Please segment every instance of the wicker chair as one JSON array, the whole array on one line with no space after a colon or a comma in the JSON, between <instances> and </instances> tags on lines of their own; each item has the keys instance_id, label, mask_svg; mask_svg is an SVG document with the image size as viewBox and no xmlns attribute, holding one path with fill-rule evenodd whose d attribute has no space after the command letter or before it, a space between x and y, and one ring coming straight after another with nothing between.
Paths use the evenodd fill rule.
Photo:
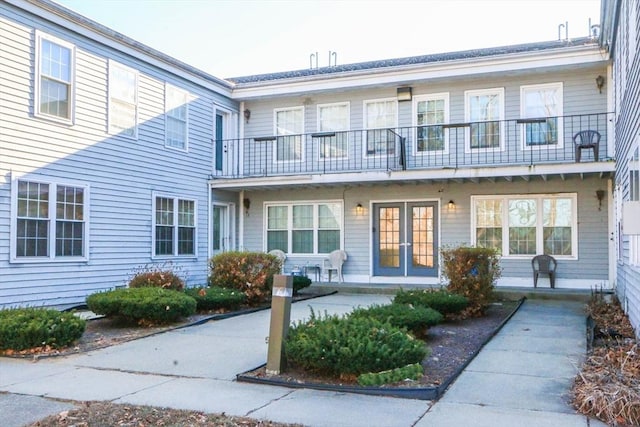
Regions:
<instances>
[{"instance_id":1,"label":"wicker chair","mask_svg":"<svg viewBox=\"0 0 640 427\"><path fill-rule=\"evenodd\" d=\"M324 260L323 268L328 277L328 281L331 282L331 274L334 269L337 274L339 283L343 283L342 267L344 263L347 259L347 255L345 251L341 250L334 250L329 254L328 258Z\"/></svg>"},{"instance_id":2,"label":"wicker chair","mask_svg":"<svg viewBox=\"0 0 640 427\"><path fill-rule=\"evenodd\" d=\"M533 258L531 262L533 270L534 288L536 288L539 275L541 274L546 274L549 276L550 284L550 288L555 288L555 278L557 266L557 261L552 256L548 255L538 255Z\"/></svg>"}]
</instances>

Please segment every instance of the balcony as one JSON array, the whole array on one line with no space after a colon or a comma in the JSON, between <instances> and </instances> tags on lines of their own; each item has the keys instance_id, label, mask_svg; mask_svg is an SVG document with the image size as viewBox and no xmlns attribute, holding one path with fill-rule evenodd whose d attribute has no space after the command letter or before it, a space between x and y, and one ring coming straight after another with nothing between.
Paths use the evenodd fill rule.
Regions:
<instances>
[{"instance_id":1,"label":"balcony","mask_svg":"<svg viewBox=\"0 0 640 427\"><path fill-rule=\"evenodd\" d=\"M466 123L455 123L443 125L405 127L389 129L359 130L292 135L258 137L223 141L226 155L213 178L239 178L348 173L374 171L407 171L541 165L576 163L576 151L573 136L581 130L594 130L600 134L597 162L608 161L607 150L608 125L612 116L610 113ZM593 149L581 150L581 163L596 162Z\"/></svg>"}]
</instances>

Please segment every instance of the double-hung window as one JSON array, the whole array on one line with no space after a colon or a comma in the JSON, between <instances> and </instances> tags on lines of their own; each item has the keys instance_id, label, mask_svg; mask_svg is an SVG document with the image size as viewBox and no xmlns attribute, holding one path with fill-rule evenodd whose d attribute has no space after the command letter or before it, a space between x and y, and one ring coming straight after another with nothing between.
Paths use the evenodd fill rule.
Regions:
<instances>
[{"instance_id":1,"label":"double-hung window","mask_svg":"<svg viewBox=\"0 0 640 427\"><path fill-rule=\"evenodd\" d=\"M290 254L326 254L341 247L342 231L342 202L301 202L299 203L277 204L269 204L265 207L267 212L266 225L266 251L278 249Z\"/></svg>"},{"instance_id":2,"label":"double-hung window","mask_svg":"<svg viewBox=\"0 0 640 427\"><path fill-rule=\"evenodd\" d=\"M349 119L350 110L348 101L344 103L328 104L318 105L318 132L323 133L335 133L335 136L324 136L320 138L320 159L342 159L348 157L348 141Z\"/></svg>"},{"instance_id":3,"label":"double-hung window","mask_svg":"<svg viewBox=\"0 0 640 427\"><path fill-rule=\"evenodd\" d=\"M138 99L138 73L134 70L119 64L111 60L109 62L109 111L108 128L110 134L118 134L135 139L137 138L137 121Z\"/></svg>"},{"instance_id":4,"label":"double-hung window","mask_svg":"<svg viewBox=\"0 0 640 427\"><path fill-rule=\"evenodd\" d=\"M628 162L629 178L629 201L640 202L640 147L637 143L634 150L633 148ZM640 266L640 235L629 235L629 261L631 265ZM625 219L623 220L627 221L630 219Z\"/></svg>"},{"instance_id":5,"label":"double-hung window","mask_svg":"<svg viewBox=\"0 0 640 427\"><path fill-rule=\"evenodd\" d=\"M154 195L153 238L153 255L158 257L175 256L196 256L196 201L192 200L169 196L159 195Z\"/></svg>"},{"instance_id":6,"label":"double-hung window","mask_svg":"<svg viewBox=\"0 0 640 427\"><path fill-rule=\"evenodd\" d=\"M181 150L187 151L188 147L188 104L189 96L188 92L182 90L168 84L166 84L165 91L165 146Z\"/></svg>"},{"instance_id":7,"label":"double-hung window","mask_svg":"<svg viewBox=\"0 0 640 427\"><path fill-rule=\"evenodd\" d=\"M469 133L469 138L467 144L467 151L472 150L499 150L503 147L502 122L504 118L504 88L493 88L495 89L473 90L465 92L465 121L470 123Z\"/></svg>"},{"instance_id":8,"label":"double-hung window","mask_svg":"<svg viewBox=\"0 0 640 427\"><path fill-rule=\"evenodd\" d=\"M17 262L42 261L81 261L87 259L87 235L88 187L84 185L55 183L38 180L19 179L14 181L12 226L14 233L12 239L12 261Z\"/></svg>"},{"instance_id":9,"label":"double-hung window","mask_svg":"<svg viewBox=\"0 0 640 427\"><path fill-rule=\"evenodd\" d=\"M394 131L397 126L397 99L388 99L364 101L364 121L366 145L366 155L370 156L383 155L393 155L396 150L396 135Z\"/></svg>"},{"instance_id":10,"label":"double-hung window","mask_svg":"<svg viewBox=\"0 0 640 427\"><path fill-rule=\"evenodd\" d=\"M560 194L558 195L542 195L476 196L472 197L473 217L473 227L472 240L475 245L493 248L504 256L527 257L545 253L556 257L577 258L577 243L576 194Z\"/></svg>"},{"instance_id":11,"label":"double-hung window","mask_svg":"<svg viewBox=\"0 0 640 427\"><path fill-rule=\"evenodd\" d=\"M522 124L522 139L525 148L545 146L554 146L560 148L563 146L562 131L563 99L563 88L562 83L551 83L547 84L524 86L521 87L521 117L524 119L545 119L541 122L527 123Z\"/></svg>"},{"instance_id":12,"label":"double-hung window","mask_svg":"<svg viewBox=\"0 0 640 427\"><path fill-rule=\"evenodd\" d=\"M62 121L66 123L73 123L73 88L75 53L75 46L40 32L36 32L36 47L37 51L36 64L35 115Z\"/></svg>"},{"instance_id":13,"label":"double-hung window","mask_svg":"<svg viewBox=\"0 0 640 427\"><path fill-rule=\"evenodd\" d=\"M426 154L438 152L448 152L447 132L442 125L448 123L449 119L449 93L443 94L434 94L414 97L414 124L416 127L416 144L415 148L416 154Z\"/></svg>"},{"instance_id":14,"label":"double-hung window","mask_svg":"<svg viewBox=\"0 0 640 427\"><path fill-rule=\"evenodd\" d=\"M303 161L303 148L302 135L304 132L304 107L295 107L293 108L274 109L274 121L275 133L277 137L275 148L274 158L278 162Z\"/></svg>"}]
</instances>

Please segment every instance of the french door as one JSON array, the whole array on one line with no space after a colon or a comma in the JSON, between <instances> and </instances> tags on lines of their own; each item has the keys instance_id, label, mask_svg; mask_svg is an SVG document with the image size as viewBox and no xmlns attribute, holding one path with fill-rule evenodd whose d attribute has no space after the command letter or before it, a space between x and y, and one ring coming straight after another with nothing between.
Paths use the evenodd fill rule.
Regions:
<instances>
[{"instance_id":1,"label":"french door","mask_svg":"<svg viewBox=\"0 0 640 427\"><path fill-rule=\"evenodd\" d=\"M374 204L373 209L373 274L379 276L423 276L436 277L438 273L438 234L437 230L438 218L437 202L394 202Z\"/></svg>"}]
</instances>

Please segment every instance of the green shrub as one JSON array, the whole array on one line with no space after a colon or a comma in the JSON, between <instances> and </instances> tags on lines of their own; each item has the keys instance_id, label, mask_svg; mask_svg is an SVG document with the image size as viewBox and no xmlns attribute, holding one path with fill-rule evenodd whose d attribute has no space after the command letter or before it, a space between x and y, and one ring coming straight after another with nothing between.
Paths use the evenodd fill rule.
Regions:
<instances>
[{"instance_id":1,"label":"green shrub","mask_svg":"<svg viewBox=\"0 0 640 427\"><path fill-rule=\"evenodd\" d=\"M375 305L365 308L359 308L352 311L349 315L351 317L368 317L376 319L380 321L387 321L394 326L407 329L418 337L425 335L426 331L429 327L434 326L441 322L443 318L442 314L431 308L417 305L415 306L403 304L389 304L387 305Z\"/></svg>"},{"instance_id":2,"label":"green shrub","mask_svg":"<svg viewBox=\"0 0 640 427\"><path fill-rule=\"evenodd\" d=\"M444 275L450 280L447 289L451 292L465 296L469 301L469 307L463 312L464 316L482 316L491 301L496 280L500 277L501 272L498 255L495 249L463 246L450 249L442 249L441 254Z\"/></svg>"},{"instance_id":3,"label":"green shrub","mask_svg":"<svg viewBox=\"0 0 640 427\"><path fill-rule=\"evenodd\" d=\"M423 368L421 364L416 363L402 367L375 373L366 373L358 376L358 383L363 386L376 386L386 384L394 383L405 380L417 380L423 376Z\"/></svg>"},{"instance_id":4,"label":"green shrub","mask_svg":"<svg viewBox=\"0 0 640 427\"><path fill-rule=\"evenodd\" d=\"M464 296L452 293L444 289L425 289L421 290L399 291L395 296L393 300L393 304L407 304L415 306L429 307L446 316L462 312L468 305L468 299Z\"/></svg>"},{"instance_id":5,"label":"green shrub","mask_svg":"<svg viewBox=\"0 0 640 427\"><path fill-rule=\"evenodd\" d=\"M203 311L220 309L224 308L229 309L236 309L246 301L246 295L239 291L231 289L216 287L196 287L192 288L186 288L185 293L196 300L197 304L197 311Z\"/></svg>"},{"instance_id":6,"label":"green shrub","mask_svg":"<svg viewBox=\"0 0 640 427\"><path fill-rule=\"evenodd\" d=\"M417 340L403 330L388 323L365 317L346 317L332 316L316 317L312 310L309 321L296 323L290 330L285 343L285 350L287 361L308 371L325 375L346 378L369 372L376 372L421 362L427 354L427 349L422 341Z\"/></svg>"},{"instance_id":7,"label":"green shrub","mask_svg":"<svg viewBox=\"0 0 640 427\"><path fill-rule=\"evenodd\" d=\"M59 348L69 345L81 337L85 329L86 322L71 313L64 313L51 309L29 308L12 309L0 310L0 350L6 350L10 349L17 351L44 346Z\"/></svg>"},{"instance_id":8,"label":"green shrub","mask_svg":"<svg viewBox=\"0 0 640 427\"><path fill-rule=\"evenodd\" d=\"M306 276L293 276L293 293L296 294L302 289L306 288L310 286L312 282L311 279Z\"/></svg>"},{"instance_id":9,"label":"green shrub","mask_svg":"<svg viewBox=\"0 0 640 427\"><path fill-rule=\"evenodd\" d=\"M196 301L191 297L181 292L158 288L145 287L141 288L127 288L93 294L87 297L86 301L89 309L95 313L111 317L120 317L126 320L141 323L149 322L154 323L169 323L174 322L181 318L194 314L196 310Z\"/></svg>"},{"instance_id":10,"label":"green shrub","mask_svg":"<svg viewBox=\"0 0 640 427\"><path fill-rule=\"evenodd\" d=\"M279 260L275 256L260 252L225 252L212 257L209 262L210 269L209 286L236 289L246 294L248 303L255 303L262 302L270 298L272 278L274 274L279 274L280 270Z\"/></svg>"},{"instance_id":11,"label":"green shrub","mask_svg":"<svg viewBox=\"0 0 640 427\"><path fill-rule=\"evenodd\" d=\"M165 264L161 266L155 265L140 267L134 271L133 275L128 284L130 288L153 287L182 291L184 288L184 281L173 269L170 264Z\"/></svg>"}]
</instances>

